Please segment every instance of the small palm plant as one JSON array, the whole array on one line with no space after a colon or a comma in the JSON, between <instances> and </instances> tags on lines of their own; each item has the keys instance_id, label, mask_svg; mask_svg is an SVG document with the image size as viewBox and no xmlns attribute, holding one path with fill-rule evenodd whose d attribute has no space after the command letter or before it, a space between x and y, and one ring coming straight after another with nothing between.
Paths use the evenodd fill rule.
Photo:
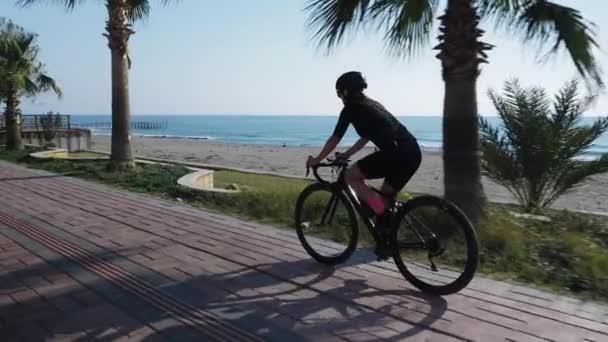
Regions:
<instances>
[{"instance_id":1,"label":"small palm plant","mask_svg":"<svg viewBox=\"0 0 608 342\"><path fill-rule=\"evenodd\" d=\"M580 98L578 92L578 85L576 81L568 82L552 101L541 87L523 88L516 79L505 83L503 96L490 90L489 95L502 122L502 129L490 125L486 119L480 119L480 144L482 155L482 170L485 175L508 189L527 212L537 212L549 206L560 196L579 185L590 176L608 171L608 152L594 160L585 161L580 158L608 128L608 118L599 118L590 126L581 125L582 116L591 102L591 98Z\"/></svg>"},{"instance_id":2,"label":"small palm plant","mask_svg":"<svg viewBox=\"0 0 608 342\"><path fill-rule=\"evenodd\" d=\"M62 117L60 113L55 113L50 111L45 114L41 115L38 120L41 126L42 132L39 136L42 141L40 145L43 145L47 147L54 147L54 141L58 130L62 127L63 123Z\"/></svg>"}]
</instances>

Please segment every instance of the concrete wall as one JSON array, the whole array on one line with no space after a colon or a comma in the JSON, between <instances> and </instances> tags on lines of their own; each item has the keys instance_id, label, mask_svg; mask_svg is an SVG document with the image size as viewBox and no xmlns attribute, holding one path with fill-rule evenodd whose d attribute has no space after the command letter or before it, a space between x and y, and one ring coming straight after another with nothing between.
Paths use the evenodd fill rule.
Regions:
<instances>
[{"instance_id":1,"label":"concrete wall","mask_svg":"<svg viewBox=\"0 0 608 342\"><path fill-rule=\"evenodd\" d=\"M82 150L89 150L91 147L91 134L90 130L84 129L72 129L70 130L61 130L57 132L54 143L57 148L67 149L70 152ZM22 131L23 144L39 145L42 132L31 130ZM5 144L6 135L5 131L0 131L0 145Z\"/></svg>"}]
</instances>

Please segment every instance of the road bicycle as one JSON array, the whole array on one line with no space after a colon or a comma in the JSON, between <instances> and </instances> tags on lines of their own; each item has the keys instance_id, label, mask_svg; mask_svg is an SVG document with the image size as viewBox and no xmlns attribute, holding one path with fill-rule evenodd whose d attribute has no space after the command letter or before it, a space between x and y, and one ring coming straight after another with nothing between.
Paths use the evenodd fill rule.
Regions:
<instances>
[{"instance_id":1,"label":"road bicycle","mask_svg":"<svg viewBox=\"0 0 608 342\"><path fill-rule=\"evenodd\" d=\"M393 199L384 227L378 226L372 210L364 202L359 200L352 188L345 182L345 173L350 161L342 158L337 153L335 158L328 158L326 163L321 163L311 168L317 181L304 189L297 199L295 214L295 223L299 240L308 254L321 264L334 265L344 262L352 255L358 245L360 220L367 226L369 233L364 240L373 242L378 260L385 260L392 257L400 273L413 285L424 292L437 295L447 295L457 292L466 287L473 278L478 265L478 241L474 227L464 213L455 205L444 199L434 196L427 195L415 197L405 200ZM330 170L333 180L326 180L318 174L320 169Z\"/></svg>"}]
</instances>

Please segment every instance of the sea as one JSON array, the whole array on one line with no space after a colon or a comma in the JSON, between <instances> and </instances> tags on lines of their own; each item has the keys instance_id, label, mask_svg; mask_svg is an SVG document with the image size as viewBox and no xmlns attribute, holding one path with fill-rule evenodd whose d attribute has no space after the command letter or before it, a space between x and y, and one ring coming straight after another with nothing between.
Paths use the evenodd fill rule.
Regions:
<instances>
[{"instance_id":1,"label":"sea","mask_svg":"<svg viewBox=\"0 0 608 342\"><path fill-rule=\"evenodd\" d=\"M337 116L287 115L132 115L132 121L161 122L166 122L166 128L160 129L132 129L132 136L149 137L211 140L226 143L277 145L282 146L322 146L327 138L332 132L337 120ZM442 142L442 116L399 116L398 118L417 138L423 149L428 150L440 150ZM584 157L586 159L593 159L602 154L608 152L608 134L603 134L588 151ZM107 115L72 115L70 120L74 123L111 122L111 117ZM357 138L356 132L351 126L340 144L345 145L352 144ZM94 135L110 135L110 129L92 129ZM492 124L500 128L500 119L496 117L485 117ZM585 117L581 124L592 124L596 118L591 117Z\"/></svg>"}]
</instances>

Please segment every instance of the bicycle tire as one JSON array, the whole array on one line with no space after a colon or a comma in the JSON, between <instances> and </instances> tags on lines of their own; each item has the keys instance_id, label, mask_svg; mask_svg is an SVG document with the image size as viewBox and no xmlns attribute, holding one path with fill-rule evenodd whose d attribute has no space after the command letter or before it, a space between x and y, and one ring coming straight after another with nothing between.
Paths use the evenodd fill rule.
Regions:
<instances>
[{"instance_id":1,"label":"bicycle tire","mask_svg":"<svg viewBox=\"0 0 608 342\"><path fill-rule=\"evenodd\" d=\"M342 192L337 190L334 186L326 183L314 183L305 188L299 196L296 203L295 216L295 227L299 239L306 252L318 262L328 265L335 265L346 261L352 254L357 247L359 230L357 218L354 207L348 198ZM328 192L343 204L346 209L348 216L350 231L350 238L346 245L344 250L339 253L330 256L324 255L315 249L308 240L304 230L306 229L302 218L304 205L307 199L312 195L321 191Z\"/></svg>"},{"instance_id":2,"label":"bicycle tire","mask_svg":"<svg viewBox=\"0 0 608 342\"><path fill-rule=\"evenodd\" d=\"M456 206L450 202L441 198L433 196L420 196L406 202L397 215L393 228L392 235L395 245L393 258L399 270L406 280L414 286L424 292L435 295L448 295L458 292L467 286L473 278L477 269L479 260L479 246L476 232L472 224L463 212ZM436 285L430 284L415 276L408 268L401 255L400 250L396 247L398 238L400 223L412 210L425 207L436 207L440 208L459 224L458 225L464 234L466 240L467 248L466 254L467 258L463 271L458 278L451 282L440 286Z\"/></svg>"}]
</instances>

